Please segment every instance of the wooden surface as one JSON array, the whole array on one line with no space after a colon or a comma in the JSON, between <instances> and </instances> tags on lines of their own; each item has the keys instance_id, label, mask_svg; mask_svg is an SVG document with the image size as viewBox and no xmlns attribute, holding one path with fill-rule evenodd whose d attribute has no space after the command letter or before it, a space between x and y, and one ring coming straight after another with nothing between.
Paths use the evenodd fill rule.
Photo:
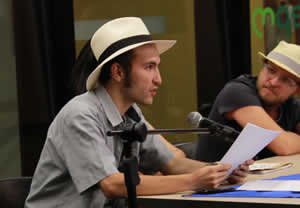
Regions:
<instances>
[{"instance_id":1,"label":"wooden surface","mask_svg":"<svg viewBox=\"0 0 300 208\"><path fill-rule=\"evenodd\" d=\"M141 208L165 208L170 207L174 208L179 207L191 207L216 208L220 207L224 208L245 207L253 207L257 208L262 207L267 207L265 208L274 207L278 208L285 207L300 207L300 198L260 198L228 197L183 197L182 195L190 194L193 192L186 192L182 193L172 194L166 195L144 196L138 198L138 203ZM295 174L300 174L300 154L289 156L278 156L261 160L261 162L284 162L288 161L293 163L292 167L280 170L270 173L258 175L259 174L249 174L246 180L248 181L273 178L280 176Z\"/></svg>"}]
</instances>

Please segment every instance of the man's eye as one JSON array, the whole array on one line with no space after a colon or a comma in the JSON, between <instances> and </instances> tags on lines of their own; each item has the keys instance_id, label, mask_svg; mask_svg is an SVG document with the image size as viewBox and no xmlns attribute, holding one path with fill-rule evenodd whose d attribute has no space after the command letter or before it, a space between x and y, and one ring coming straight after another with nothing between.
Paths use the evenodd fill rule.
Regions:
<instances>
[{"instance_id":1,"label":"man's eye","mask_svg":"<svg viewBox=\"0 0 300 208\"><path fill-rule=\"evenodd\" d=\"M154 66L152 65L147 65L146 68L147 69L151 70L151 68L152 70Z\"/></svg>"},{"instance_id":2,"label":"man's eye","mask_svg":"<svg viewBox=\"0 0 300 208\"><path fill-rule=\"evenodd\" d=\"M275 73L277 72L272 68L268 67L268 70L269 72L274 74Z\"/></svg>"}]
</instances>

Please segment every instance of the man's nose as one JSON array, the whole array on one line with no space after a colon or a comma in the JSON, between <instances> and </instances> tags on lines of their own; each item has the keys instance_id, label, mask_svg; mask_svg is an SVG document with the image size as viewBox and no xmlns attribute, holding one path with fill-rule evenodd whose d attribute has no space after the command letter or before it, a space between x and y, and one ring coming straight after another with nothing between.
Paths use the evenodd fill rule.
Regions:
<instances>
[{"instance_id":1,"label":"man's nose","mask_svg":"<svg viewBox=\"0 0 300 208\"><path fill-rule=\"evenodd\" d=\"M269 80L272 85L275 86L280 84L281 83L281 79L280 76L276 75Z\"/></svg>"},{"instance_id":2,"label":"man's nose","mask_svg":"<svg viewBox=\"0 0 300 208\"><path fill-rule=\"evenodd\" d=\"M155 84L160 85L162 84L162 80L161 75L159 69L157 69L154 77L154 80L153 80Z\"/></svg>"}]
</instances>

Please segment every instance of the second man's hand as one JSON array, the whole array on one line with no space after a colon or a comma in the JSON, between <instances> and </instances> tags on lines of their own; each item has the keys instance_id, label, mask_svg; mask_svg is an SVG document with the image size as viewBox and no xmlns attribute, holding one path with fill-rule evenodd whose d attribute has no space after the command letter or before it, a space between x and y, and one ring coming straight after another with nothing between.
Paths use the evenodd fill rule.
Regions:
<instances>
[{"instance_id":1,"label":"second man's hand","mask_svg":"<svg viewBox=\"0 0 300 208\"><path fill-rule=\"evenodd\" d=\"M234 184L236 184L243 183L247 176L249 172L249 166L253 164L254 162L254 160L247 160L246 162L240 165L239 164L239 168L235 169L231 174L228 179L227 179L229 183Z\"/></svg>"}]
</instances>

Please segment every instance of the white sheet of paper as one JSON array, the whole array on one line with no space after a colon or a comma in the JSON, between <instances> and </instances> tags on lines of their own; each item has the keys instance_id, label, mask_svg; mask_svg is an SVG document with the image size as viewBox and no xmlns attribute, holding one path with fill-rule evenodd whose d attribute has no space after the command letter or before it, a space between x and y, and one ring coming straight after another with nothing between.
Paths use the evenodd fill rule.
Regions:
<instances>
[{"instance_id":1,"label":"white sheet of paper","mask_svg":"<svg viewBox=\"0 0 300 208\"><path fill-rule=\"evenodd\" d=\"M262 128L250 123L248 123L235 141L230 148L223 157L220 162L224 164L230 164L233 166L228 173L228 175L241 164L247 160L251 159L267 145L275 138L279 135L280 131L269 130Z\"/></svg>"},{"instance_id":2,"label":"white sheet of paper","mask_svg":"<svg viewBox=\"0 0 300 208\"><path fill-rule=\"evenodd\" d=\"M245 190L264 191L300 191L300 181L298 180L260 180L256 181L253 181L247 182L236 189L238 190Z\"/></svg>"}]
</instances>

